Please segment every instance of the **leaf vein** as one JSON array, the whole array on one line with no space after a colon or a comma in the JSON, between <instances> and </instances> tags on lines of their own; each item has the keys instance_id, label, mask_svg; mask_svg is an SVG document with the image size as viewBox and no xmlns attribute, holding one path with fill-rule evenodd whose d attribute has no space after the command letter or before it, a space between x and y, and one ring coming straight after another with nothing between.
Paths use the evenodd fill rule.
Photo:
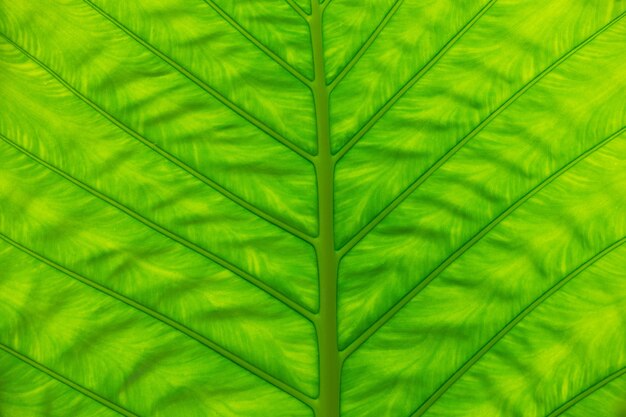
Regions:
<instances>
[{"instance_id":1,"label":"leaf vein","mask_svg":"<svg viewBox=\"0 0 626 417\"><path fill-rule=\"evenodd\" d=\"M110 401L90 390L64 377L51 369L4 344L0 342L0 349L11 355L41 372L56 380L96 402L117 413L129 417L138 417L137 415Z\"/></svg>"},{"instance_id":2,"label":"leaf vein","mask_svg":"<svg viewBox=\"0 0 626 417\"><path fill-rule=\"evenodd\" d=\"M210 187L223 196L243 208L273 225L310 244L313 244L313 237L286 223L243 199L219 184L193 168L166 150L158 146L119 120L110 113L101 107L71 85L48 66L5 35L0 33L3 38L31 60L42 68L78 98L89 106L98 113L120 129L149 148L189 174Z\"/></svg>"},{"instance_id":3,"label":"leaf vein","mask_svg":"<svg viewBox=\"0 0 626 417\"><path fill-rule=\"evenodd\" d=\"M0 233L0 239L56 270L96 290L129 306L178 331L208 348L259 378L297 399L310 407L313 403L313 399L295 388L261 369L186 326L142 304L93 281L41 255L17 242L5 235Z\"/></svg>"},{"instance_id":4,"label":"leaf vein","mask_svg":"<svg viewBox=\"0 0 626 417\"><path fill-rule=\"evenodd\" d=\"M417 417L421 416L438 400L447 392L449 388L453 385L518 324L534 310L568 283L598 261L622 245L626 242L626 238L622 238L597 254L560 280L536 299L516 316L503 328L496 334L459 369L453 374L413 413L411 417Z\"/></svg>"},{"instance_id":5,"label":"leaf vein","mask_svg":"<svg viewBox=\"0 0 626 417\"><path fill-rule=\"evenodd\" d=\"M598 390L625 374L626 374L626 367L622 367L622 368L608 375L593 385L584 390L561 406L549 414L547 417L556 417L564 413L581 401Z\"/></svg>"},{"instance_id":6,"label":"leaf vein","mask_svg":"<svg viewBox=\"0 0 626 417\"><path fill-rule=\"evenodd\" d=\"M390 110L393 105L409 91L430 69L436 65L439 61L464 35L490 8L497 0L490 0L483 8L457 32L457 34L446 43L418 72L406 83L379 109L374 114L358 132L335 154L334 158L337 161L344 157L361 138Z\"/></svg>"},{"instance_id":7,"label":"leaf vein","mask_svg":"<svg viewBox=\"0 0 626 417\"><path fill-rule=\"evenodd\" d=\"M410 185L353 237L339 250L340 256L344 256L348 252L355 246L373 229L413 193L422 184L461 149L466 144L479 133L519 98L560 65L621 19L626 13L622 13L563 55L557 60L537 75L505 101L486 118L475 127L453 147L449 150L441 157L423 174L419 177Z\"/></svg>"},{"instance_id":8,"label":"leaf vein","mask_svg":"<svg viewBox=\"0 0 626 417\"><path fill-rule=\"evenodd\" d=\"M328 7L329 7L333 0L324 0L320 1L322 15Z\"/></svg>"},{"instance_id":9,"label":"leaf vein","mask_svg":"<svg viewBox=\"0 0 626 417\"><path fill-rule=\"evenodd\" d=\"M311 80L306 77L291 65L256 38L221 8L212 0L202 0L208 5L228 23L232 27L260 50L267 56L300 81L307 87L311 87Z\"/></svg>"},{"instance_id":10,"label":"leaf vein","mask_svg":"<svg viewBox=\"0 0 626 417\"><path fill-rule=\"evenodd\" d=\"M285 0L289 6L307 22L309 21L309 19L310 15L303 10L299 5L292 0Z\"/></svg>"},{"instance_id":11,"label":"leaf vein","mask_svg":"<svg viewBox=\"0 0 626 417\"><path fill-rule=\"evenodd\" d=\"M335 78L335 79L330 82L329 87L329 92L331 92L347 75L378 37L391 19L399 9L404 0L397 0L392 7L387 13L383 19L375 29L370 36L348 63Z\"/></svg>"},{"instance_id":12,"label":"leaf vein","mask_svg":"<svg viewBox=\"0 0 626 417\"><path fill-rule=\"evenodd\" d=\"M394 305L363 333L348 345L348 346L342 353L344 360L348 357L390 320L393 316L405 306L439 275L461 256L470 249L499 224L518 208L558 178L564 174L580 162L601 148L606 145L626 131L626 127L622 128L582 154L542 181L511 205L447 258L422 281Z\"/></svg>"},{"instance_id":13,"label":"leaf vein","mask_svg":"<svg viewBox=\"0 0 626 417\"><path fill-rule=\"evenodd\" d=\"M36 162L99 199L112 206L149 228L209 260L217 264L248 282L261 290L310 321L313 321L313 314L304 307L292 300L282 293L255 277L211 252L142 216L142 215L84 183L35 155L26 149L18 145L4 135L0 133L0 139L15 149L24 154Z\"/></svg>"},{"instance_id":14,"label":"leaf vein","mask_svg":"<svg viewBox=\"0 0 626 417\"><path fill-rule=\"evenodd\" d=\"M262 131L306 160L312 161L313 155L299 147L263 122L240 107L196 76L178 63L142 38L89 0L82 0L87 4L134 40L170 66L190 81L198 86L241 117Z\"/></svg>"}]
</instances>

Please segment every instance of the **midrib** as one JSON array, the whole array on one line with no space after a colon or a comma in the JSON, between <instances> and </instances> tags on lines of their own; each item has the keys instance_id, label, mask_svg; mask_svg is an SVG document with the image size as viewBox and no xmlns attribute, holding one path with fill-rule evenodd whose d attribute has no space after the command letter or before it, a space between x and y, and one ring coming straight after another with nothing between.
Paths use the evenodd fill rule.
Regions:
<instances>
[{"instance_id":1,"label":"midrib","mask_svg":"<svg viewBox=\"0 0 626 417\"><path fill-rule=\"evenodd\" d=\"M333 189L334 161L331 154L329 116L329 93L324 66L324 58L322 32L322 8L317 0L311 0L312 13L309 20L315 76L312 87L315 106L318 153L314 160L317 182L319 226L319 234L315 243L315 247L318 265L320 302L319 312L316 317L315 324L318 342L319 356L319 395L315 407L316 417L339 417L340 361L337 336L337 278L338 260L335 248L333 213Z\"/></svg>"}]
</instances>

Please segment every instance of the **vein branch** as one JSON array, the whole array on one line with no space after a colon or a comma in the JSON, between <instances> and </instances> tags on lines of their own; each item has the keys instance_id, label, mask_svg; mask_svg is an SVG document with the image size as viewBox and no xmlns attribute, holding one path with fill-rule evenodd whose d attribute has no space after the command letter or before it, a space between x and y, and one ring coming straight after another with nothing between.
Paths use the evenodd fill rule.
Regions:
<instances>
[{"instance_id":1,"label":"vein branch","mask_svg":"<svg viewBox=\"0 0 626 417\"><path fill-rule=\"evenodd\" d=\"M626 242L626 238L622 238L597 254L560 280L536 299L516 316L504 327L496 334L478 351L460 368L445 381L410 417L418 417L423 415L437 400L483 357L518 324L538 307L572 280L608 254L620 247Z\"/></svg>"},{"instance_id":2,"label":"vein branch","mask_svg":"<svg viewBox=\"0 0 626 417\"><path fill-rule=\"evenodd\" d=\"M382 31L401 6L404 0L396 0L395 4L392 7L387 13L384 18L375 29L374 31L347 64L329 85L329 92L331 92L345 77L352 69L378 37Z\"/></svg>"},{"instance_id":3,"label":"vein branch","mask_svg":"<svg viewBox=\"0 0 626 417\"><path fill-rule=\"evenodd\" d=\"M217 13L232 27L266 55L306 86L311 87L311 80L306 77L286 61L261 42L216 4L213 0L203 0L208 5Z\"/></svg>"},{"instance_id":4,"label":"vein branch","mask_svg":"<svg viewBox=\"0 0 626 417\"><path fill-rule=\"evenodd\" d=\"M313 155L296 145L263 122L240 107L196 76L177 62L146 41L89 0L82 0L87 4L134 40L166 63L176 71L218 100L222 104L259 129L306 160L312 161Z\"/></svg>"},{"instance_id":5,"label":"vein branch","mask_svg":"<svg viewBox=\"0 0 626 417\"><path fill-rule=\"evenodd\" d=\"M404 201L442 166L464 146L494 120L505 110L522 96L535 85L568 59L621 19L626 13L623 13L614 19L564 54L518 90L475 127L453 147L449 150L426 171L411 184L386 207L355 235L339 250L340 256L344 256L348 252L355 246L373 229Z\"/></svg>"},{"instance_id":6,"label":"vein branch","mask_svg":"<svg viewBox=\"0 0 626 417\"><path fill-rule=\"evenodd\" d=\"M292 300L282 293L276 290L262 281L209 251L189 241L175 233L163 227L144 217L135 211L102 193L45 161L26 149L20 146L2 134L0 134L0 139L18 151L22 153L31 159L97 198L114 207L147 227L211 261L217 264L248 282L271 296L292 310L311 321L313 320L313 314L305 308Z\"/></svg>"},{"instance_id":7,"label":"vein branch","mask_svg":"<svg viewBox=\"0 0 626 417\"><path fill-rule=\"evenodd\" d=\"M547 417L556 417L561 415L592 394L610 383L615 380L626 374L626 367L623 367L608 375L599 381L595 384L587 388L574 397L558 408L549 414Z\"/></svg>"},{"instance_id":8,"label":"vein branch","mask_svg":"<svg viewBox=\"0 0 626 417\"><path fill-rule=\"evenodd\" d=\"M97 283L83 276L60 265L15 241L4 234L0 234L0 238L17 249L44 263L54 269L92 288L129 306L178 331L203 345L259 378L276 387L307 405L311 407L314 401L305 394L226 349L195 331L172 319L156 311L149 308L142 304Z\"/></svg>"},{"instance_id":9,"label":"vein branch","mask_svg":"<svg viewBox=\"0 0 626 417\"><path fill-rule=\"evenodd\" d=\"M336 153L334 157L337 161L344 157L356 144L360 139L368 133L371 129L395 104L402 97L432 68L436 65L439 61L463 36L489 9L497 0L490 0L478 13L461 28L457 34L446 43L418 72L406 83L378 110L374 114L344 146Z\"/></svg>"},{"instance_id":10,"label":"vein branch","mask_svg":"<svg viewBox=\"0 0 626 417\"><path fill-rule=\"evenodd\" d=\"M3 34L0 35L6 40L27 57L46 71L61 84L78 98L89 106L120 129L178 167L213 189L229 200L243 208L277 227L310 244L314 241L313 237L286 223L243 199L219 184L193 168L175 156L164 149L159 147L155 144L122 122L110 113L101 107L62 78L53 70L41 61Z\"/></svg>"},{"instance_id":11,"label":"vein branch","mask_svg":"<svg viewBox=\"0 0 626 417\"><path fill-rule=\"evenodd\" d=\"M424 279L377 320L364 332L347 346L342 352L342 358L345 360L382 327L399 311L406 305L437 277L447 269L450 265L487 235L492 230L503 221L517 209L558 178L563 175L583 160L606 145L626 131L626 126L619 130L582 154L542 181L512 204L497 217L479 231L469 240L447 258L435 269L428 274Z\"/></svg>"},{"instance_id":12,"label":"vein branch","mask_svg":"<svg viewBox=\"0 0 626 417\"><path fill-rule=\"evenodd\" d=\"M24 355L4 344L0 343L0 349L52 378L76 391L85 396L99 403L105 407L114 411L117 413L127 417L140 417L130 411L112 402L79 384L74 382L36 361Z\"/></svg>"},{"instance_id":13,"label":"vein branch","mask_svg":"<svg viewBox=\"0 0 626 417\"><path fill-rule=\"evenodd\" d=\"M310 15L305 12L294 0L285 0L296 13L297 13L307 22L309 21Z\"/></svg>"}]
</instances>

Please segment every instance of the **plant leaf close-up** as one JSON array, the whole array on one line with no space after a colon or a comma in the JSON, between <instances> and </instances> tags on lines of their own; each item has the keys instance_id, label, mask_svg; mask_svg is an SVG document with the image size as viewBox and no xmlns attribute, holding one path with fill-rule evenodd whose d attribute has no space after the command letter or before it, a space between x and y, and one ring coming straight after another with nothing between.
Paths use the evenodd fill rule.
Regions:
<instances>
[{"instance_id":1,"label":"plant leaf close-up","mask_svg":"<svg viewBox=\"0 0 626 417\"><path fill-rule=\"evenodd\" d=\"M420 417L626 417L626 0L0 0L0 417Z\"/></svg>"}]
</instances>

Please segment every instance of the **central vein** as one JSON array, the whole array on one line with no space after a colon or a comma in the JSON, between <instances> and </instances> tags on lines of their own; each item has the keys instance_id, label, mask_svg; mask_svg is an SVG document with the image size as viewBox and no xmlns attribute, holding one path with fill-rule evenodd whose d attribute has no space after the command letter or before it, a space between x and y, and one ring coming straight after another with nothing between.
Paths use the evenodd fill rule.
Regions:
<instances>
[{"instance_id":1,"label":"central vein","mask_svg":"<svg viewBox=\"0 0 626 417\"><path fill-rule=\"evenodd\" d=\"M322 11L318 0L312 0L312 12L309 20L315 76L312 87L315 106L318 147L318 154L314 162L317 180L319 227L319 235L315 245L318 265L320 300L320 307L316 322L319 356L319 397L316 409L316 417L339 417L339 397L341 365L338 351L337 330L337 278L338 260L335 252L333 202L334 188L333 190L334 163L331 152L329 117L329 93L324 66L324 59L322 33Z\"/></svg>"}]
</instances>

